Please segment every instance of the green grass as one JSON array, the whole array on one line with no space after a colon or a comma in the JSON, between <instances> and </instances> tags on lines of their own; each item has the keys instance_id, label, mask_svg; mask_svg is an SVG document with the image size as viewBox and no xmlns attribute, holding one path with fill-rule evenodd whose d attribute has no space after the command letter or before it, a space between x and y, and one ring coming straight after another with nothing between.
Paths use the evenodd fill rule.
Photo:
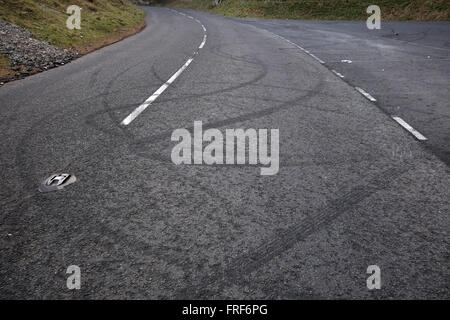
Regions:
<instances>
[{"instance_id":1,"label":"green grass","mask_svg":"<svg viewBox=\"0 0 450 320\"><path fill-rule=\"evenodd\" d=\"M162 0L162 3L172 7L190 8L233 17L280 19L328 20L366 20L369 15L366 12L366 8L370 5L375 4L379 6L381 10L381 17L382 21L450 21L450 0L379 0L375 1L371 0L298 0L276 1L234 0L227 0L214 7L211 0L170 0L166 1Z\"/></svg>"},{"instance_id":2,"label":"green grass","mask_svg":"<svg viewBox=\"0 0 450 320\"><path fill-rule=\"evenodd\" d=\"M125 0L6 0L0 0L0 18L23 27L30 31L35 38L46 41L55 46L62 48L72 49L83 52L87 52L106 44L116 41L128 33L133 33L145 25L145 12ZM81 7L81 30L69 30L66 26L66 21L69 16L65 11L69 5L77 5Z\"/></svg>"},{"instance_id":3,"label":"green grass","mask_svg":"<svg viewBox=\"0 0 450 320\"><path fill-rule=\"evenodd\" d=\"M10 62L4 55L0 53L0 82L2 82L4 78L5 79L6 79L13 75L13 73L10 69L11 67Z\"/></svg>"}]
</instances>

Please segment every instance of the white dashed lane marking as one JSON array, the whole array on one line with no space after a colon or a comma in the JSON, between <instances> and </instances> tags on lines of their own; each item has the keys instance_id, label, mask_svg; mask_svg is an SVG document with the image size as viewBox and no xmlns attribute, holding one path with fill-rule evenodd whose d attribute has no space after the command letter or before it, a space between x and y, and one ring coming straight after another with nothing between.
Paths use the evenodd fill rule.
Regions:
<instances>
[{"instance_id":1,"label":"white dashed lane marking","mask_svg":"<svg viewBox=\"0 0 450 320\"><path fill-rule=\"evenodd\" d=\"M407 123L401 118L397 116L393 116L392 118L397 122L404 128L412 134L419 140L424 141L428 139L420 133Z\"/></svg>"},{"instance_id":2,"label":"white dashed lane marking","mask_svg":"<svg viewBox=\"0 0 450 320\"><path fill-rule=\"evenodd\" d=\"M130 124L134 120L149 106L172 84L191 63L194 59L194 56L198 54L197 50L183 65L161 86L146 100L125 118L120 124L125 126ZM203 39L201 43L198 48L198 51L204 47L207 38L205 26L197 19L195 19L201 26L205 34L204 33ZM168 9L186 17L193 19L193 17L177 11L172 9Z\"/></svg>"},{"instance_id":3,"label":"white dashed lane marking","mask_svg":"<svg viewBox=\"0 0 450 320\"><path fill-rule=\"evenodd\" d=\"M404 120L397 116L392 116L393 119L409 132L414 135L417 139L423 141L428 139L408 124ZM322 64L325 64L325 62L307 50L295 43L283 37L269 31L268 32L293 45L301 50ZM374 97L360 87L353 87L360 93L361 93L364 97L373 102L378 101ZM340 73L333 69L331 70L334 74L343 79L344 75ZM347 63L351 64L353 60L344 59L340 61L343 63Z\"/></svg>"},{"instance_id":4,"label":"white dashed lane marking","mask_svg":"<svg viewBox=\"0 0 450 320\"><path fill-rule=\"evenodd\" d=\"M373 102L374 102L378 101L372 96L364 90L358 87L356 87L354 88L369 100Z\"/></svg>"},{"instance_id":5,"label":"white dashed lane marking","mask_svg":"<svg viewBox=\"0 0 450 320\"><path fill-rule=\"evenodd\" d=\"M202 49L206 42L207 37L206 34L205 34L203 38L203 40L199 47L197 48Z\"/></svg>"},{"instance_id":6,"label":"white dashed lane marking","mask_svg":"<svg viewBox=\"0 0 450 320\"><path fill-rule=\"evenodd\" d=\"M189 58L186 62L178 71L173 74L169 80L165 83L157 90L142 104L138 107L124 119L121 123L123 125L128 125L161 95L169 86L189 65L193 60L193 58Z\"/></svg>"}]
</instances>

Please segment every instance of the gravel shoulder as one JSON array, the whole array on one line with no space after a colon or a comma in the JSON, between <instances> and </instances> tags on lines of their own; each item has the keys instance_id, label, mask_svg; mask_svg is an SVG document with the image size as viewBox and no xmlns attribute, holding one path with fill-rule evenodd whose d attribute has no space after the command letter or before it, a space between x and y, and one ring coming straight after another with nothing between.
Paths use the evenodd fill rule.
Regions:
<instances>
[{"instance_id":1,"label":"gravel shoulder","mask_svg":"<svg viewBox=\"0 0 450 320\"><path fill-rule=\"evenodd\" d=\"M61 65L68 63L80 54L76 52L74 53L66 49L59 49L45 42L33 38L29 32L23 28L0 19L0 52L9 60L12 73L0 77L0 82L19 79L31 74L43 71Z\"/></svg>"}]
</instances>

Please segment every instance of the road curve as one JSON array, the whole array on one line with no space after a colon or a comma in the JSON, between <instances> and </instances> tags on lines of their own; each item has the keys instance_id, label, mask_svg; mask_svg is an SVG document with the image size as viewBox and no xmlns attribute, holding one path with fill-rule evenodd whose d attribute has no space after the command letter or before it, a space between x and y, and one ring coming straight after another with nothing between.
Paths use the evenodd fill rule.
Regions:
<instances>
[{"instance_id":1,"label":"road curve","mask_svg":"<svg viewBox=\"0 0 450 320\"><path fill-rule=\"evenodd\" d=\"M314 299L319 298L449 298L448 246L450 173L448 167L375 105L312 57L292 44L263 29L205 13L184 11L194 19L165 8L147 8L147 28L137 35L83 57L65 66L0 87L1 185L1 240L0 297L5 298L152 298ZM274 176L261 176L258 167L242 165L173 165L170 156L173 145L171 134L177 128L190 128L200 119L207 128L278 128L280 132L280 171ZM44 178L61 171L75 174L77 182L58 192L40 193L37 188ZM191 56L195 58L169 87L127 126L121 125L123 120L171 78ZM66 268L71 265L81 266L82 290L66 290ZM368 265L379 265L382 273L382 290L367 290ZM202 49L198 49L206 32L207 40Z\"/></svg>"},{"instance_id":2,"label":"road curve","mask_svg":"<svg viewBox=\"0 0 450 320\"><path fill-rule=\"evenodd\" d=\"M285 20L236 19L237 22L248 23L267 30L301 45L307 50L325 60L327 67L353 86L362 88L377 100L377 105L388 114L399 117L421 133L427 140L422 143L448 165L450 164L450 92L448 88L450 80L450 44L448 40L450 35L450 22L383 22L380 29L368 30L365 21L307 21Z\"/></svg>"}]
</instances>

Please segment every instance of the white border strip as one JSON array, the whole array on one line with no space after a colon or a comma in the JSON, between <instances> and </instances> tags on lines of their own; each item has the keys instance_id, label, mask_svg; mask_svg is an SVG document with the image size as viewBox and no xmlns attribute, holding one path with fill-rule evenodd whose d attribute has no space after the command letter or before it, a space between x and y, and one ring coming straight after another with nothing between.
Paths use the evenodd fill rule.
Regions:
<instances>
[{"instance_id":1,"label":"white border strip","mask_svg":"<svg viewBox=\"0 0 450 320\"><path fill-rule=\"evenodd\" d=\"M354 88L369 100L373 102L374 102L378 101L372 96L364 90L362 88L356 87Z\"/></svg>"},{"instance_id":2,"label":"white border strip","mask_svg":"<svg viewBox=\"0 0 450 320\"><path fill-rule=\"evenodd\" d=\"M393 119L397 122L404 128L412 134L419 140L424 141L428 139L419 132L412 127L401 118L397 116L392 116Z\"/></svg>"}]
</instances>

